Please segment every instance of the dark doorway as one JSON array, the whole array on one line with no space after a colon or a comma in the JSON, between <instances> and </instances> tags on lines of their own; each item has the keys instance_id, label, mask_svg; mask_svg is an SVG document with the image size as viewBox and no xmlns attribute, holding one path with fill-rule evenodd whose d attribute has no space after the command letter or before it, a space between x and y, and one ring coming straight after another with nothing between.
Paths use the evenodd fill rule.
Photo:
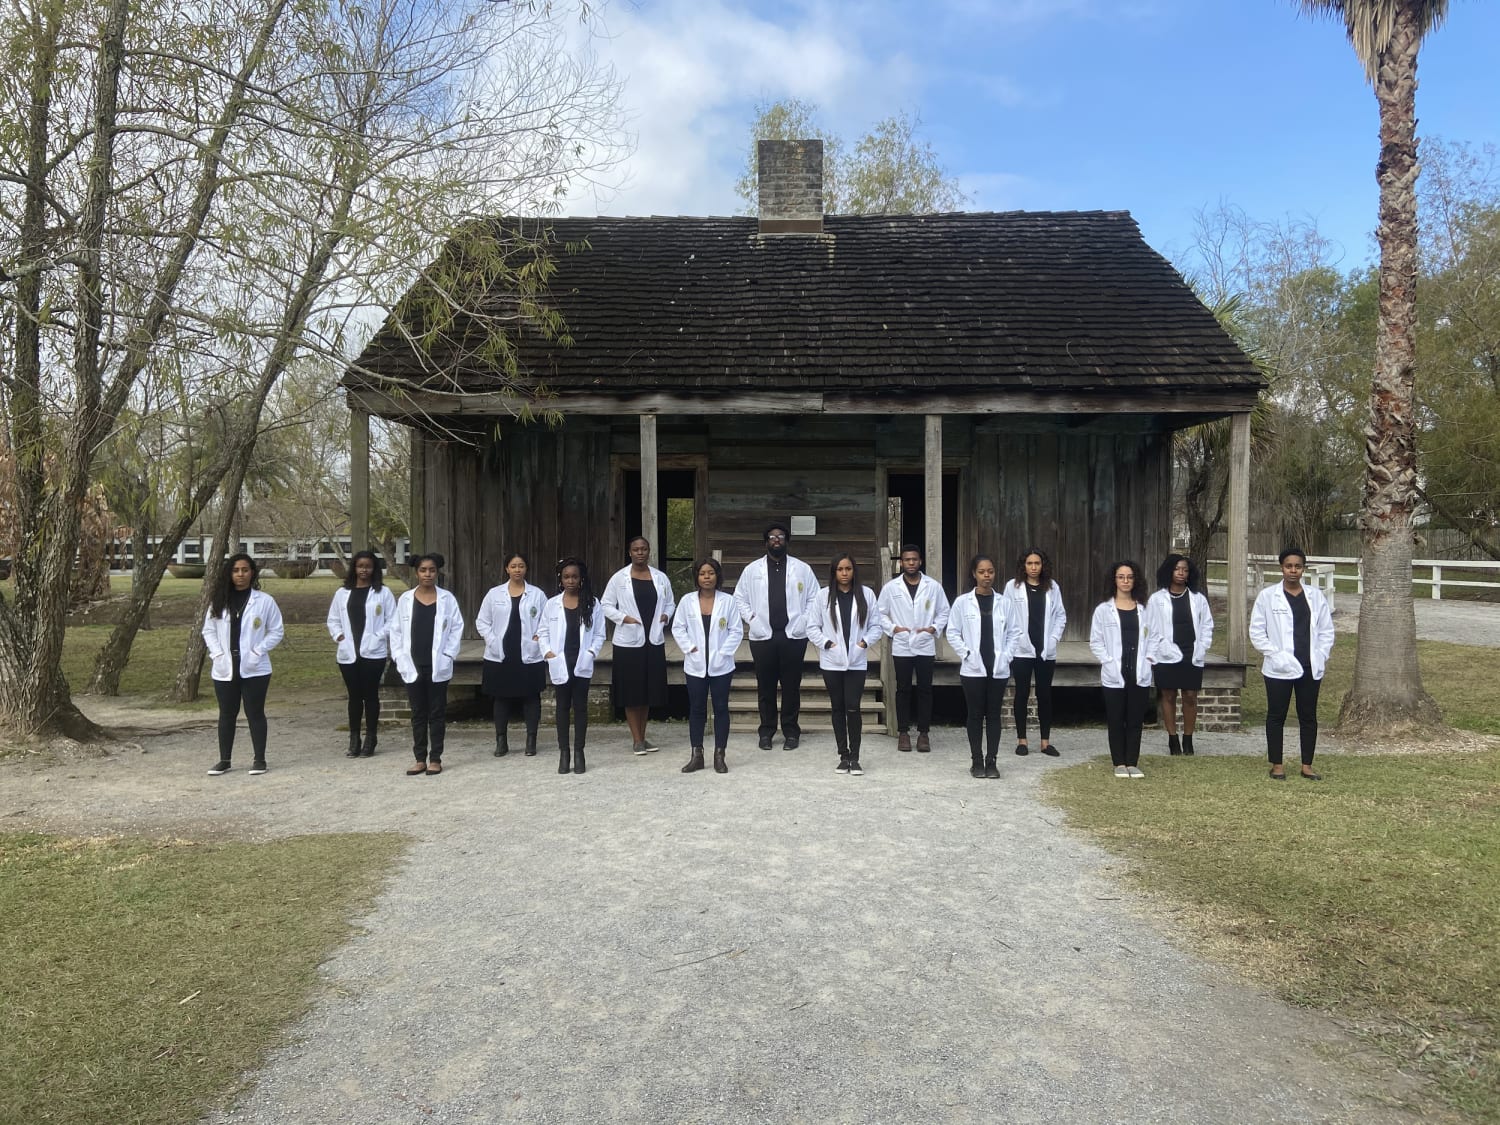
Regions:
<instances>
[{"instance_id":1,"label":"dark doorway","mask_svg":"<svg viewBox=\"0 0 1500 1125\"><path fill-rule=\"evenodd\" d=\"M659 568L667 575L678 597L693 589L692 565L696 557L695 545L698 539L697 472L693 469L658 470L658 527L647 534L656 548ZM624 472L624 524L627 540L641 533L641 474L637 469Z\"/></svg>"},{"instance_id":2,"label":"dark doorway","mask_svg":"<svg viewBox=\"0 0 1500 1125\"><path fill-rule=\"evenodd\" d=\"M887 493L893 529L900 527L897 544L914 543L926 548L925 474L889 472L887 480ZM951 598L962 592L958 582L960 563L957 557L958 525L958 478L956 472L944 471L942 487L942 537L943 575L931 575L939 579Z\"/></svg>"}]
</instances>

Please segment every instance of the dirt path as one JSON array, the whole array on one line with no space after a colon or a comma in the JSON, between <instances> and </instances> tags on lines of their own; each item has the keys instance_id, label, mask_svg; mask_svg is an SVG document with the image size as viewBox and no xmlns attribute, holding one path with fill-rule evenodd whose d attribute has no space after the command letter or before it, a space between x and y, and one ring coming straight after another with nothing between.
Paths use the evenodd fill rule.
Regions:
<instances>
[{"instance_id":1,"label":"dirt path","mask_svg":"<svg viewBox=\"0 0 1500 1125\"><path fill-rule=\"evenodd\" d=\"M209 778L211 730L152 733L113 757L52 768L0 763L0 822L11 828L273 836L340 829L408 832L414 845L354 939L324 966L328 992L221 1122L913 1122L1376 1122L1405 1120L1369 1094L1383 1087L1332 1023L1273 1001L1172 943L1160 917L1120 888L1118 861L1074 835L1036 798L1037 778L1059 762L1007 757L1000 783L970 780L960 731L940 732L933 755L898 755L884 737L868 741L864 779L835 775L831 747L815 736L794 753L754 751L743 737L731 742L730 775L681 775L683 727L656 727L664 752L636 759L614 728L595 733L588 775L559 777L554 756L491 758L483 727L456 731L443 778L407 780L396 734L373 760L344 760L333 706L274 710L272 773ZM1104 751L1102 731L1060 731L1064 766ZM1208 750L1259 753L1254 735L1204 739Z\"/></svg>"}]
</instances>

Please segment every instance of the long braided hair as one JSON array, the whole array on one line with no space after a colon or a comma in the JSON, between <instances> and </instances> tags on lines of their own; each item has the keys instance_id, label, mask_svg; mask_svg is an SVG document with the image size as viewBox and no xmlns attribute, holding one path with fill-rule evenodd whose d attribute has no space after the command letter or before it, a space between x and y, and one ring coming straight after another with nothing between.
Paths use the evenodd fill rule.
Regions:
<instances>
[{"instance_id":1,"label":"long braided hair","mask_svg":"<svg viewBox=\"0 0 1500 1125\"><path fill-rule=\"evenodd\" d=\"M585 628L591 628L596 601L587 565L581 558L568 556L558 561L556 571L558 582L558 592L562 592L561 578L564 570L570 566L577 567L580 574L579 605L581 622Z\"/></svg>"}]
</instances>

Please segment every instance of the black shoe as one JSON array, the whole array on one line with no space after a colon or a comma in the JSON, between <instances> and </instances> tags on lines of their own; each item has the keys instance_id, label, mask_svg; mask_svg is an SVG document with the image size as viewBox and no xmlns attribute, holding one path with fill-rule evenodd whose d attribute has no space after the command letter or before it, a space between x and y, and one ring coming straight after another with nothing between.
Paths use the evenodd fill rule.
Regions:
<instances>
[{"instance_id":1,"label":"black shoe","mask_svg":"<svg viewBox=\"0 0 1500 1125\"><path fill-rule=\"evenodd\" d=\"M985 765L984 776L987 779L999 779L1000 775L995 758L987 758Z\"/></svg>"},{"instance_id":2,"label":"black shoe","mask_svg":"<svg viewBox=\"0 0 1500 1125\"><path fill-rule=\"evenodd\" d=\"M501 734L497 737L496 746L493 752L494 756L499 757L505 756L509 753L508 734Z\"/></svg>"},{"instance_id":3,"label":"black shoe","mask_svg":"<svg viewBox=\"0 0 1500 1125\"><path fill-rule=\"evenodd\" d=\"M759 738L758 744L758 748L762 750L770 750L773 748L772 743L772 737L769 735L764 735Z\"/></svg>"},{"instance_id":4,"label":"black shoe","mask_svg":"<svg viewBox=\"0 0 1500 1125\"><path fill-rule=\"evenodd\" d=\"M571 751L567 748L560 748L560 754L558 774L570 774L572 771L571 758Z\"/></svg>"},{"instance_id":5,"label":"black shoe","mask_svg":"<svg viewBox=\"0 0 1500 1125\"><path fill-rule=\"evenodd\" d=\"M835 771L837 773L847 775L850 771L850 763L847 756L841 756Z\"/></svg>"},{"instance_id":6,"label":"black shoe","mask_svg":"<svg viewBox=\"0 0 1500 1125\"><path fill-rule=\"evenodd\" d=\"M689 773L700 771L705 768L704 754L702 746L695 746L690 748L690 760L682 767L680 772Z\"/></svg>"},{"instance_id":7,"label":"black shoe","mask_svg":"<svg viewBox=\"0 0 1500 1125\"><path fill-rule=\"evenodd\" d=\"M268 772L268 766L264 760L257 760L252 763L251 769L247 772L251 775L262 775Z\"/></svg>"},{"instance_id":8,"label":"black shoe","mask_svg":"<svg viewBox=\"0 0 1500 1125\"><path fill-rule=\"evenodd\" d=\"M526 739L524 753L525 756L536 756L537 752L537 739L536 735L529 734Z\"/></svg>"},{"instance_id":9,"label":"black shoe","mask_svg":"<svg viewBox=\"0 0 1500 1125\"><path fill-rule=\"evenodd\" d=\"M1024 743L1017 743L1013 752L1018 756L1025 756L1029 755L1029 747Z\"/></svg>"},{"instance_id":10,"label":"black shoe","mask_svg":"<svg viewBox=\"0 0 1500 1125\"><path fill-rule=\"evenodd\" d=\"M981 759L972 759L969 772L971 777L982 780L985 776L985 767Z\"/></svg>"},{"instance_id":11,"label":"black shoe","mask_svg":"<svg viewBox=\"0 0 1500 1125\"><path fill-rule=\"evenodd\" d=\"M1052 757L1059 757L1060 753L1054 745L1050 744L1041 748L1041 754Z\"/></svg>"},{"instance_id":12,"label":"black shoe","mask_svg":"<svg viewBox=\"0 0 1500 1125\"><path fill-rule=\"evenodd\" d=\"M1193 735L1184 734L1182 743L1184 756L1193 756L1195 753L1193 743Z\"/></svg>"},{"instance_id":13,"label":"black shoe","mask_svg":"<svg viewBox=\"0 0 1500 1125\"><path fill-rule=\"evenodd\" d=\"M916 743L916 751L920 753L929 753L931 749L929 734L927 731L919 731Z\"/></svg>"},{"instance_id":14,"label":"black shoe","mask_svg":"<svg viewBox=\"0 0 1500 1125\"><path fill-rule=\"evenodd\" d=\"M573 768L572 772L576 775L586 773L586 766L584 748L580 746L573 751Z\"/></svg>"},{"instance_id":15,"label":"black shoe","mask_svg":"<svg viewBox=\"0 0 1500 1125\"><path fill-rule=\"evenodd\" d=\"M1269 771L1270 778L1275 781L1286 781L1286 776L1285 772L1279 773L1276 772L1273 766Z\"/></svg>"},{"instance_id":16,"label":"black shoe","mask_svg":"<svg viewBox=\"0 0 1500 1125\"><path fill-rule=\"evenodd\" d=\"M361 745L359 736L355 733L351 733L348 747L344 756L351 758L356 758L360 756L361 752Z\"/></svg>"},{"instance_id":17,"label":"black shoe","mask_svg":"<svg viewBox=\"0 0 1500 1125\"><path fill-rule=\"evenodd\" d=\"M1323 780L1321 775L1317 773L1302 772L1300 775L1303 779L1311 781L1319 781Z\"/></svg>"},{"instance_id":18,"label":"black shoe","mask_svg":"<svg viewBox=\"0 0 1500 1125\"><path fill-rule=\"evenodd\" d=\"M783 750L789 751L797 749L800 744L800 738L797 736L785 736L783 743Z\"/></svg>"},{"instance_id":19,"label":"black shoe","mask_svg":"<svg viewBox=\"0 0 1500 1125\"><path fill-rule=\"evenodd\" d=\"M713 757L713 766L714 772L721 774L728 772L726 760L726 752L725 748L716 748Z\"/></svg>"},{"instance_id":20,"label":"black shoe","mask_svg":"<svg viewBox=\"0 0 1500 1125\"><path fill-rule=\"evenodd\" d=\"M230 771L232 767L231 762L227 759L221 760L208 771L208 776L220 776Z\"/></svg>"},{"instance_id":21,"label":"black shoe","mask_svg":"<svg viewBox=\"0 0 1500 1125\"><path fill-rule=\"evenodd\" d=\"M1169 737L1169 754L1173 756L1177 756L1182 754L1182 748L1181 743L1177 734L1171 734Z\"/></svg>"},{"instance_id":22,"label":"black shoe","mask_svg":"<svg viewBox=\"0 0 1500 1125\"><path fill-rule=\"evenodd\" d=\"M857 757L849 760L849 767L848 772L850 776L862 776L864 772Z\"/></svg>"}]
</instances>

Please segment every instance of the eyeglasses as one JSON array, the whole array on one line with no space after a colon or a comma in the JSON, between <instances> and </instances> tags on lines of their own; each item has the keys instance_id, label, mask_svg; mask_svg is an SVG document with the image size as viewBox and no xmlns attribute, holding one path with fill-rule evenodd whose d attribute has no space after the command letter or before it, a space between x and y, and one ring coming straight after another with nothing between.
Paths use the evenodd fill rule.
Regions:
<instances>
[{"instance_id":1,"label":"eyeglasses","mask_svg":"<svg viewBox=\"0 0 1500 1125\"><path fill-rule=\"evenodd\" d=\"M775 541L784 542L787 538L787 536L783 534L774 532L768 534L766 537L767 541Z\"/></svg>"}]
</instances>

